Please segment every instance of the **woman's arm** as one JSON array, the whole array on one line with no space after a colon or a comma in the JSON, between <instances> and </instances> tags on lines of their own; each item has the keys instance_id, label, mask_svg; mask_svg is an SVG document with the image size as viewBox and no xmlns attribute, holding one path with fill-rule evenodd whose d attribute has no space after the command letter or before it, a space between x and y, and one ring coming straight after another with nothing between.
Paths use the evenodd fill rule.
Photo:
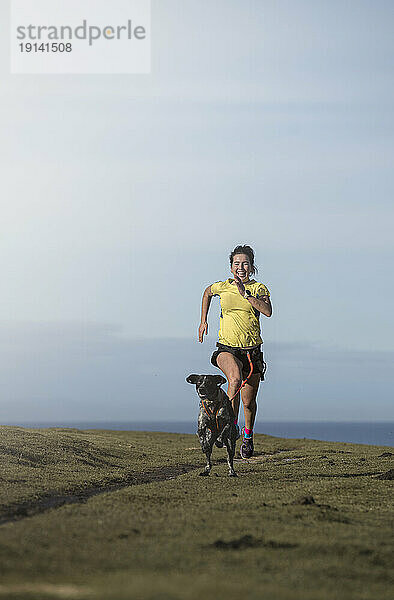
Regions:
<instances>
[{"instance_id":1,"label":"woman's arm","mask_svg":"<svg viewBox=\"0 0 394 600\"><path fill-rule=\"evenodd\" d=\"M246 298L253 307L254 308L269 318L272 314L272 307L271 302L269 296L265 295L264 296L258 297L249 296ZM244 297L245 291L245 287L240 278L236 275L234 279L238 289L239 293Z\"/></svg>"},{"instance_id":2,"label":"woman's arm","mask_svg":"<svg viewBox=\"0 0 394 600\"><path fill-rule=\"evenodd\" d=\"M199 328L199 342L203 343L203 338L204 334L208 335L208 327L207 318L210 305L213 296L210 284L205 290L203 294L202 300L201 317L201 322Z\"/></svg>"},{"instance_id":3,"label":"woman's arm","mask_svg":"<svg viewBox=\"0 0 394 600\"><path fill-rule=\"evenodd\" d=\"M272 307L271 302L269 296L265 296L257 297L250 296L246 298L252 306L257 310L266 316L271 318L272 312Z\"/></svg>"}]
</instances>

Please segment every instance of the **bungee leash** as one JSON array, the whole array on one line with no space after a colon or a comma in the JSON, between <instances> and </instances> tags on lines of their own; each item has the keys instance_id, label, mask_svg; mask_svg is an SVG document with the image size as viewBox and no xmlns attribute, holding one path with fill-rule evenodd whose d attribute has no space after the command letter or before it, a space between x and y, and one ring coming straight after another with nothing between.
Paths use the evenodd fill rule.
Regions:
<instances>
[{"instance_id":1,"label":"bungee leash","mask_svg":"<svg viewBox=\"0 0 394 600\"><path fill-rule=\"evenodd\" d=\"M230 399L229 397L230 403L245 385L253 373L254 368L253 363L250 356L250 352L247 350L247 355L250 367L250 371L246 379L242 381L241 385L233 396ZM220 432L217 414L219 409L219 407L215 412L210 409L205 403L203 399L201 399L201 403L204 410L207 415L210 419L214 419L216 423L217 431Z\"/></svg>"},{"instance_id":2,"label":"bungee leash","mask_svg":"<svg viewBox=\"0 0 394 600\"><path fill-rule=\"evenodd\" d=\"M215 412L208 407L205 403L201 397L201 403L203 408L210 419L214 419L216 423L216 427L218 431L220 431L218 419L218 414L219 408ZM250 357L250 353L248 349L246 353L249 361L250 369L249 374L246 379L244 379L239 387L233 396L230 399L229 397L230 403L235 397L242 389L246 384L253 372L253 363ZM210 429L210 427L207 428Z\"/></svg>"},{"instance_id":3,"label":"bungee leash","mask_svg":"<svg viewBox=\"0 0 394 600\"><path fill-rule=\"evenodd\" d=\"M249 349L247 352L247 356L249 361L250 367L250 371L246 379L242 381L241 385L240 386L236 392L230 399L231 402L246 384L248 380L251 376L253 372L254 369L252 360L251 359Z\"/></svg>"}]
</instances>

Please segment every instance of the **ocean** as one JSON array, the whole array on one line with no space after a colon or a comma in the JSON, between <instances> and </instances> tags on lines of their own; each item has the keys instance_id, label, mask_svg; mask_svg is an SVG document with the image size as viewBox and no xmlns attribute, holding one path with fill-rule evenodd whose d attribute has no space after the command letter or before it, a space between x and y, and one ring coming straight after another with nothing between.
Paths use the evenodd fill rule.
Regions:
<instances>
[{"instance_id":1,"label":"ocean","mask_svg":"<svg viewBox=\"0 0 394 600\"><path fill-rule=\"evenodd\" d=\"M317 440L342 442L386 446L394 446L394 422L281 422L261 422L256 424L255 432L286 438L305 438ZM158 431L180 433L196 433L196 422L156 422L152 421L142 422L100 422L86 421L74 422L65 421L61 422L16 422L3 424L35 428L58 427L85 429L98 429L121 430Z\"/></svg>"}]
</instances>

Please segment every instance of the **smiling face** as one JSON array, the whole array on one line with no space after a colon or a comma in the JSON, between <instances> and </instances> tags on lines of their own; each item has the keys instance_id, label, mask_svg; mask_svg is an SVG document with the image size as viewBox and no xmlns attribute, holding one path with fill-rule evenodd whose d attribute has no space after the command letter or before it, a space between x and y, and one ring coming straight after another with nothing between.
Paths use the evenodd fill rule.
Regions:
<instances>
[{"instance_id":1,"label":"smiling face","mask_svg":"<svg viewBox=\"0 0 394 600\"><path fill-rule=\"evenodd\" d=\"M231 271L235 277L237 274L243 282L248 282L252 269L249 257L245 254L237 254L234 255L231 267Z\"/></svg>"}]
</instances>

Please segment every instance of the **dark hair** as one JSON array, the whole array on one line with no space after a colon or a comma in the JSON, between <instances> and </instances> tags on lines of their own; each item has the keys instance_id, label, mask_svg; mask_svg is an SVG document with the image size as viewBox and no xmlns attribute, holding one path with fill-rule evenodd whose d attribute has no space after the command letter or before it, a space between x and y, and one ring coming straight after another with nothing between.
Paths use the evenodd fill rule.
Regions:
<instances>
[{"instance_id":1,"label":"dark hair","mask_svg":"<svg viewBox=\"0 0 394 600\"><path fill-rule=\"evenodd\" d=\"M258 272L258 269L254 262L254 252L252 248L250 246L246 245L239 245L234 248L234 250L230 253L229 258L230 262L230 266L232 266L233 260L235 255L240 254L246 254L248 257L250 261L251 265L251 273L254 274Z\"/></svg>"}]
</instances>

